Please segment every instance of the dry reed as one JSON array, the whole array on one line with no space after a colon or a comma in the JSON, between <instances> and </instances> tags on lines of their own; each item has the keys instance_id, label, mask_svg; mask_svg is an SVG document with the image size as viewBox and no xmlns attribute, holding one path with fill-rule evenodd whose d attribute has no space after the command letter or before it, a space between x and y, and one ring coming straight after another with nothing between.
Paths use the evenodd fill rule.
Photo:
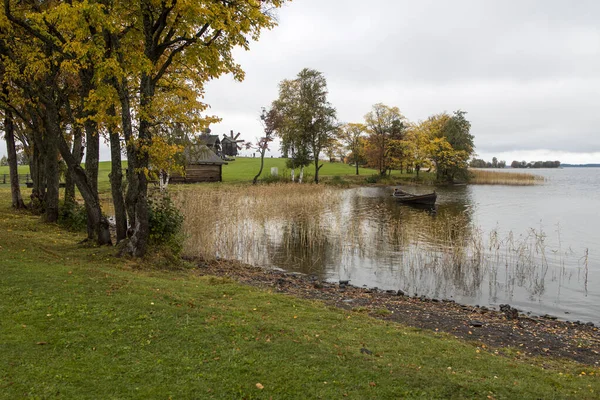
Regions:
<instances>
[{"instance_id":1,"label":"dry reed","mask_svg":"<svg viewBox=\"0 0 600 400\"><path fill-rule=\"evenodd\" d=\"M366 207L352 192L319 185L282 184L265 186L232 186L204 188L175 192L174 198L185 215L184 229L186 237L184 248L185 255L212 259L216 257L236 259L257 265L274 266L315 274L334 273L345 279L363 274L370 269L376 274L385 274L386 278L377 278L389 283L397 282L403 290L438 297L457 292L469 296L477 296L486 281L492 298L509 296L524 289L531 298L541 298L551 282L556 282L559 288L577 272L583 272L577 281L587 283L587 255L583 263L560 249L560 232L558 251L546 244L546 234L540 230L531 229L524 234L501 233L496 230L486 233L474 225L468 212L453 214L441 210L434 219L426 213L406 213L399 217L391 215L388 208L375 205Z\"/></svg>"},{"instance_id":2,"label":"dry reed","mask_svg":"<svg viewBox=\"0 0 600 400\"><path fill-rule=\"evenodd\" d=\"M322 226L319 222L324 212L338 202L339 196L334 195L337 190L329 187L313 185L277 184L265 186L227 186L223 187L182 191L175 193L174 198L185 217L184 232L186 238L184 253L191 256L198 256L208 259L217 257L241 259L261 263L268 262L262 256L257 259L254 255L264 255L264 250L274 242L283 242L284 247L296 242L307 248L313 248L323 239Z\"/></svg>"},{"instance_id":3,"label":"dry reed","mask_svg":"<svg viewBox=\"0 0 600 400\"><path fill-rule=\"evenodd\" d=\"M523 186L543 183L545 179L540 176L528 173L514 172L505 172L476 169L470 169L471 178L469 183L476 184L499 185L523 185Z\"/></svg>"}]
</instances>

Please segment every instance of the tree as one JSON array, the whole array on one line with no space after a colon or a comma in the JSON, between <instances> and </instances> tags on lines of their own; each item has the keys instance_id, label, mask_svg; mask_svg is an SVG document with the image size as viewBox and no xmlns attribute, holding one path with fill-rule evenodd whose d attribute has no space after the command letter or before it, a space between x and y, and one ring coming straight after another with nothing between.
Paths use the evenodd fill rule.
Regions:
<instances>
[{"instance_id":1,"label":"tree","mask_svg":"<svg viewBox=\"0 0 600 400\"><path fill-rule=\"evenodd\" d=\"M454 152L451 158L440 157L441 160L454 160L451 162L444 162L439 165L436 163L437 179L443 181L453 181L458 178L464 179L468 179L468 159L474 154L474 138L470 131L471 125L469 121L465 118L466 112L459 110L454 112L452 116L445 113L435 115L429 118L431 128L432 138L437 139L443 139L450 147L448 150L440 141L434 144L431 149L437 152L437 158L440 154L441 148Z\"/></svg>"},{"instance_id":2,"label":"tree","mask_svg":"<svg viewBox=\"0 0 600 400\"><path fill-rule=\"evenodd\" d=\"M1 159L0 157L0 166L8 166L8 160L5 154L4 157L3 155Z\"/></svg>"},{"instance_id":3,"label":"tree","mask_svg":"<svg viewBox=\"0 0 600 400\"><path fill-rule=\"evenodd\" d=\"M232 50L238 46L248 50L251 40L257 40L261 31L276 25L272 10L281 6L285 0L217 1L202 0L194 2L141 0L137 2L76 1L44 3L41 8L37 3L4 0L4 14L10 22L10 28L18 31L19 41L13 41L9 50L20 55L15 58L9 54L6 60L18 60L11 69L11 82L31 101L30 108L39 111L40 126L45 130L43 146L34 146L34 152L44 150L49 169L33 167L46 174L46 180L38 186L52 192L48 199L56 199L58 194L54 162L58 148L84 199L90 224L95 227L98 243L106 242L108 225L101 211L97 190L97 150L101 132L109 132L114 165L120 167L120 141L125 143L128 161L126 204L132 233L125 251L138 257L145 253L149 236L148 181L151 163L160 163L156 157L170 159L175 149L166 138L154 140L177 124L183 123L195 128L201 128L214 118L201 115L208 106L201 102L205 82L231 72L236 80L243 80L243 70L233 61ZM74 153L73 126L68 127L64 117L72 109L77 121L84 126L87 165L83 169ZM119 189L120 173L112 170L113 198L123 195ZM34 118L24 118L33 132L41 132ZM14 35L3 32L5 39L10 40ZM154 145L166 150L157 152ZM70 87L77 88L75 96Z\"/></svg>"},{"instance_id":4,"label":"tree","mask_svg":"<svg viewBox=\"0 0 600 400\"><path fill-rule=\"evenodd\" d=\"M470 161L469 166L472 168L486 168L487 165L486 164L485 160L481 159L474 158Z\"/></svg>"},{"instance_id":5,"label":"tree","mask_svg":"<svg viewBox=\"0 0 600 400\"><path fill-rule=\"evenodd\" d=\"M262 173L264 166L264 158L265 154L268 149L269 143L272 142L274 133L278 124L278 116L275 110L272 108L268 110L263 108L260 118L263 126L265 135L257 140L256 148L260 155L260 168L258 172L253 179L253 184L257 183L259 178Z\"/></svg>"},{"instance_id":6,"label":"tree","mask_svg":"<svg viewBox=\"0 0 600 400\"><path fill-rule=\"evenodd\" d=\"M364 158L364 134L366 131L366 127L364 124L356 123L348 123L341 126L338 135L340 141L344 144L346 149L349 154L349 161L355 165L356 175L359 175L359 163L363 162Z\"/></svg>"},{"instance_id":7,"label":"tree","mask_svg":"<svg viewBox=\"0 0 600 400\"><path fill-rule=\"evenodd\" d=\"M17 153L15 143L14 123L12 111L7 106L4 111L5 118L4 119L4 129L8 158L4 156L1 162L0 160L0 165L8 165L9 167L11 188L12 206L14 208L21 209L26 208L20 190L18 174L18 164ZM4 85L3 95L7 95L8 91Z\"/></svg>"},{"instance_id":8,"label":"tree","mask_svg":"<svg viewBox=\"0 0 600 400\"><path fill-rule=\"evenodd\" d=\"M429 148L432 159L436 165L437 179L440 180L446 180L453 181L456 173L467 169L468 165L469 154L464 150L455 150L445 138L435 138L430 143Z\"/></svg>"},{"instance_id":9,"label":"tree","mask_svg":"<svg viewBox=\"0 0 600 400\"><path fill-rule=\"evenodd\" d=\"M327 100L328 91L325 77L321 72L306 68L299 72L295 80L285 80L280 83L278 99L274 101L272 106L281 120L277 130L282 142L282 151L291 153L291 167L304 166L313 161L315 166L315 173L314 182L319 183L319 170L323 166L320 162L320 154L334 138L337 130L336 115L336 110Z\"/></svg>"},{"instance_id":10,"label":"tree","mask_svg":"<svg viewBox=\"0 0 600 400\"><path fill-rule=\"evenodd\" d=\"M397 107L390 107L378 102L373 106L371 111L365 115L365 121L369 134L369 147L368 156L370 165L378 169L381 176L383 176L391 169L392 161L394 154L393 150L398 150L402 147L391 147L392 140L402 140L403 133L405 129L405 118Z\"/></svg>"},{"instance_id":11,"label":"tree","mask_svg":"<svg viewBox=\"0 0 600 400\"><path fill-rule=\"evenodd\" d=\"M430 158L429 145L431 138L429 123L428 121L423 121L416 124L411 124L408 129L407 134L407 139L411 144L409 160L414 166L418 178L421 169L430 167L431 163Z\"/></svg>"},{"instance_id":12,"label":"tree","mask_svg":"<svg viewBox=\"0 0 600 400\"><path fill-rule=\"evenodd\" d=\"M493 157L492 162L492 168L498 168L498 159L495 157Z\"/></svg>"}]
</instances>

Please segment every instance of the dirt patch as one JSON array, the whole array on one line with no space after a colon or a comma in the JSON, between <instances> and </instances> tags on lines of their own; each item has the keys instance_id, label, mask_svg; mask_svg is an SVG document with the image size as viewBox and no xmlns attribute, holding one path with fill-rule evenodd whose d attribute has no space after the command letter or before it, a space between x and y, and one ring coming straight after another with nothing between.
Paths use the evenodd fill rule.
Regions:
<instances>
[{"instance_id":1,"label":"dirt patch","mask_svg":"<svg viewBox=\"0 0 600 400\"><path fill-rule=\"evenodd\" d=\"M509 352L512 357L532 355L541 356L564 357L589 365L600 366L600 329L590 324L561 321L549 318L525 316L509 306L502 307L502 311L479 307L461 305L450 301L411 297L395 291L382 291L371 289L354 287L343 281L339 283L320 282L316 277L279 270L268 270L236 262L213 261L215 262L195 262L199 265L197 272L201 275L227 276L245 284L274 290L307 299L320 300L344 309L367 313L373 317L395 322L414 327L452 334L456 337L475 342L488 351Z\"/></svg>"}]
</instances>

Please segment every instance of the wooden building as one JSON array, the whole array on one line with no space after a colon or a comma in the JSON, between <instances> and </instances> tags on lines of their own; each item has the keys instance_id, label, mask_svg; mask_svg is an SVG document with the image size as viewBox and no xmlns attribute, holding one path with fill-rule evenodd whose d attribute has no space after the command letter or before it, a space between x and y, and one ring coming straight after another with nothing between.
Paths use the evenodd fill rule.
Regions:
<instances>
[{"instance_id":1,"label":"wooden building","mask_svg":"<svg viewBox=\"0 0 600 400\"><path fill-rule=\"evenodd\" d=\"M229 136L227 134L223 134L223 137L220 142L222 154L221 155L225 157L235 157L238 155L238 151L242 149L242 146L245 140L238 139L241 133L234 134L232 129Z\"/></svg>"},{"instance_id":2,"label":"wooden building","mask_svg":"<svg viewBox=\"0 0 600 400\"><path fill-rule=\"evenodd\" d=\"M227 163L218 156L205 144L195 144L189 146L184 150L185 168L185 176L178 174L173 174L170 178L169 183L186 183L209 182L222 182L222 166Z\"/></svg>"},{"instance_id":3,"label":"wooden building","mask_svg":"<svg viewBox=\"0 0 600 400\"><path fill-rule=\"evenodd\" d=\"M204 144L212 151L216 154L220 156L221 154L221 142L218 135L203 134L199 138L200 142Z\"/></svg>"}]
</instances>

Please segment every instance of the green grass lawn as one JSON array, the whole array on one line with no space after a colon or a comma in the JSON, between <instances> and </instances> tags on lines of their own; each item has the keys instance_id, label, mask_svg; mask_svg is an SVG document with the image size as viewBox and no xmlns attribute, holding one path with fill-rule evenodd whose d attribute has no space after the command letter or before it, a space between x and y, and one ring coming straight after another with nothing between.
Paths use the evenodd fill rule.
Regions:
<instances>
[{"instance_id":1,"label":"green grass lawn","mask_svg":"<svg viewBox=\"0 0 600 400\"><path fill-rule=\"evenodd\" d=\"M258 172L260 168L260 158L244 157L238 157L233 161L223 167L223 182L236 182L251 181ZM320 177L343 176L351 176L356 174L355 167L347 164L339 163L332 163L323 161L323 166L320 171ZM268 177L271 173L271 167L277 167L279 175L284 175L289 178L290 170L285 167L286 159L280 158L265 158L265 163L261 178ZM305 179L311 180L314 178L315 168L312 164L305 169ZM359 168L359 174L366 177L376 173L374 169ZM297 169L296 178L299 172Z\"/></svg>"},{"instance_id":2,"label":"green grass lawn","mask_svg":"<svg viewBox=\"0 0 600 400\"><path fill-rule=\"evenodd\" d=\"M260 158L246 157L237 157L236 159L223 166L223 183L232 183L251 182L260 168ZM323 161L323 166L320 171L320 176L325 178L334 176L347 177L355 177L355 167L347 164L339 163L332 163ZM280 175L284 175L289 178L290 170L285 167L286 159L280 158L265 158L265 165L260 179L267 177L271 174L271 167L277 167ZM111 168L110 161L104 161L99 163L99 190L102 192L110 191L109 175ZM367 177L378 173L375 169L359 168L360 179L363 180ZM305 181L310 182L314 177L314 165L305 168ZM0 187L2 187L2 176L9 173L8 166L0 167ZM19 174L29 174L29 166L19 166ZM124 169L128 166L126 161L122 163ZM299 171L296 171L297 178ZM405 174L405 178L409 176Z\"/></svg>"},{"instance_id":3,"label":"green grass lawn","mask_svg":"<svg viewBox=\"0 0 600 400\"><path fill-rule=\"evenodd\" d=\"M365 315L329 308L321 304L244 286L222 278L196 276L193 271L160 271L114 256L115 249L87 247L77 244L83 235L63 231L56 226L41 223L39 217L9 210L9 190L0 187L0 254L2 277L0 287L0 398L91 398L222 398L273 399L320 398L387 399L410 398L485 398L504 399L597 398L600 390L599 370L567 362L535 359L515 360L496 355L447 335L413 329L373 319ZM362 346L372 350L374 355L361 354Z\"/></svg>"}]
</instances>

